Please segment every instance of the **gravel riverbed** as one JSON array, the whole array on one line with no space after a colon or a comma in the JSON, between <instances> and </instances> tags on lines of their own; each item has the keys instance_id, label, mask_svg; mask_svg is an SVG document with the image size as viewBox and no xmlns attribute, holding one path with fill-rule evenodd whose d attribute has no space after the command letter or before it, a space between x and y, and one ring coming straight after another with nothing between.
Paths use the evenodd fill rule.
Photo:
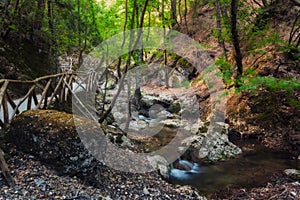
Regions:
<instances>
[{"instance_id":1,"label":"gravel riverbed","mask_svg":"<svg viewBox=\"0 0 300 200\"><path fill-rule=\"evenodd\" d=\"M73 177L61 175L39 161L34 158L36 157L20 152L15 152L12 154L5 157L8 157L7 162L13 176L16 180L17 184L14 188L9 188L1 172L0 177L0 199L80 199L84 200L95 199L148 199L206 199L203 197L199 196L197 192L190 187L174 186L164 180L155 172L144 174L133 174L110 170L105 165L103 170L99 170L100 177L103 177L103 181L96 187L85 184L88 180L80 179L74 175Z\"/></svg>"}]
</instances>

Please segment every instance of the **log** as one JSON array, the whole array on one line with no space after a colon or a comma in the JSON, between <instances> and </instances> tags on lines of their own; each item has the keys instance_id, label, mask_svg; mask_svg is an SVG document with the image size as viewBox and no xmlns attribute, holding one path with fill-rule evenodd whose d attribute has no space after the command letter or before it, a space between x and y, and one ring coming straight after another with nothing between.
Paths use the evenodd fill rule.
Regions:
<instances>
[{"instance_id":1,"label":"log","mask_svg":"<svg viewBox=\"0 0 300 200\"><path fill-rule=\"evenodd\" d=\"M6 90L8 86L9 82L10 81L6 80L5 81L0 90L0 106L2 103L3 99L5 95Z\"/></svg>"},{"instance_id":2,"label":"log","mask_svg":"<svg viewBox=\"0 0 300 200\"><path fill-rule=\"evenodd\" d=\"M32 94L31 92L28 98L27 105L27 110L30 110L31 108L32 98Z\"/></svg>"},{"instance_id":3,"label":"log","mask_svg":"<svg viewBox=\"0 0 300 200\"><path fill-rule=\"evenodd\" d=\"M8 111L9 113L8 108L7 99L6 95L4 95L2 103L3 107L4 125L5 123L5 125L9 123L9 115Z\"/></svg>"},{"instance_id":4,"label":"log","mask_svg":"<svg viewBox=\"0 0 300 200\"><path fill-rule=\"evenodd\" d=\"M39 109L43 101L43 100L46 96L48 90L52 81L52 79L49 79L49 80L46 85L41 96L41 98L36 108Z\"/></svg>"},{"instance_id":5,"label":"log","mask_svg":"<svg viewBox=\"0 0 300 200\"><path fill-rule=\"evenodd\" d=\"M8 101L13 109L15 109L17 107L13 100L10 96L6 90L6 96ZM21 113L20 112L17 108L16 113L17 114Z\"/></svg>"},{"instance_id":6,"label":"log","mask_svg":"<svg viewBox=\"0 0 300 200\"><path fill-rule=\"evenodd\" d=\"M70 86L72 90L72 87L73 75L71 75L69 79L68 83ZM67 90L65 94L65 101L69 100L68 99L69 94L69 90ZM71 95L71 92L70 93Z\"/></svg>"},{"instance_id":7,"label":"log","mask_svg":"<svg viewBox=\"0 0 300 200\"><path fill-rule=\"evenodd\" d=\"M16 80L8 79L2 79L0 80L0 84L7 81L13 83L31 84L37 83L44 80L56 78L66 74L75 74L77 73L72 73L68 72L70 73L61 73L53 75L49 75L37 78L37 79L29 81Z\"/></svg>"},{"instance_id":8,"label":"log","mask_svg":"<svg viewBox=\"0 0 300 200\"><path fill-rule=\"evenodd\" d=\"M33 91L34 90L36 86L34 84L29 90L25 96L23 98L18 104L17 106L12 113L12 118L13 118L17 111L19 107L28 97Z\"/></svg>"},{"instance_id":9,"label":"log","mask_svg":"<svg viewBox=\"0 0 300 200\"><path fill-rule=\"evenodd\" d=\"M35 90L32 91L32 96L36 107L37 103L38 105L38 101Z\"/></svg>"},{"instance_id":10,"label":"log","mask_svg":"<svg viewBox=\"0 0 300 200\"><path fill-rule=\"evenodd\" d=\"M50 97L49 104L52 102L54 97L57 93L59 88L62 83L62 81L64 77L65 76L61 76L58 82L58 83L55 88L51 96Z\"/></svg>"},{"instance_id":11,"label":"log","mask_svg":"<svg viewBox=\"0 0 300 200\"><path fill-rule=\"evenodd\" d=\"M14 187L16 184L14 179L11 175L8 167L4 158L4 154L1 148L0 151L0 164L2 172L10 187Z\"/></svg>"}]
</instances>

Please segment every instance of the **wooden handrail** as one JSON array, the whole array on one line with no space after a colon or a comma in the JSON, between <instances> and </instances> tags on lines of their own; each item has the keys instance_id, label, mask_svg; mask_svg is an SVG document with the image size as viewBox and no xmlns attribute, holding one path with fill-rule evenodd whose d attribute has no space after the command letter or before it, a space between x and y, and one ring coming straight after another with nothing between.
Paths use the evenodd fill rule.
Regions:
<instances>
[{"instance_id":1,"label":"wooden handrail","mask_svg":"<svg viewBox=\"0 0 300 200\"><path fill-rule=\"evenodd\" d=\"M20 106L27 100L26 110L47 108L56 100L63 102L67 101L70 95L76 95L72 90L72 82L76 82L78 85L78 87L82 87L85 91L86 87L82 83L88 80L88 76L83 78L85 80L80 80L76 79L78 72L65 72L60 74L49 75L37 78L34 80L28 80L24 81L20 80L2 79L0 81L0 111L3 111L3 120L0 119L0 127L3 128L9 123L15 115L21 112ZM18 84L23 85L29 85L28 89L29 88L24 96L20 98L19 102L15 103L13 99L10 95L11 90L9 86ZM36 93L38 90L41 95L38 100ZM12 113L9 113L9 105L13 109ZM33 99L34 105L31 104Z\"/></svg>"}]
</instances>

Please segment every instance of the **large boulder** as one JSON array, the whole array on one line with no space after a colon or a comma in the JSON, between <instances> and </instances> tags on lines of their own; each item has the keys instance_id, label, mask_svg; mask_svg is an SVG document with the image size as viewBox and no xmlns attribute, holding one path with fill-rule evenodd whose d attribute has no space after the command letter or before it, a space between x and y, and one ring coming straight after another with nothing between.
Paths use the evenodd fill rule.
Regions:
<instances>
[{"instance_id":1,"label":"large boulder","mask_svg":"<svg viewBox=\"0 0 300 200\"><path fill-rule=\"evenodd\" d=\"M212 124L210 128L206 127L206 128L201 127L199 130L199 133L188 138L183 141L183 144L190 145L189 150L192 159L197 162L202 161L215 161L222 160L237 156L242 153L241 149L229 141L228 136L228 130L229 126L221 121L216 123ZM201 130L206 130L202 133Z\"/></svg>"},{"instance_id":2,"label":"large boulder","mask_svg":"<svg viewBox=\"0 0 300 200\"><path fill-rule=\"evenodd\" d=\"M84 173L88 173L92 168L92 166L101 165L101 163L96 160L84 146L81 139L77 133L76 126L86 131L87 134L91 133L97 126L96 122L83 118L77 121L75 127L73 116L72 114L51 110L39 110L31 111L33 110L24 112L13 119L11 125L9 133L7 134L7 138L11 143L15 144L18 149L29 154L33 155L44 162L51 165L59 172L70 174Z\"/></svg>"}]
</instances>

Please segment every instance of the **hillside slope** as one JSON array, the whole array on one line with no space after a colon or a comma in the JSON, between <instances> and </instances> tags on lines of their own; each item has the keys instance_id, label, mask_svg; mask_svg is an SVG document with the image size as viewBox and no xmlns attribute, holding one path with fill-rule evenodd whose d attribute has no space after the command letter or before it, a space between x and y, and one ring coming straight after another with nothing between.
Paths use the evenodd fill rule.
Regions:
<instances>
[{"instance_id":1,"label":"hillside slope","mask_svg":"<svg viewBox=\"0 0 300 200\"><path fill-rule=\"evenodd\" d=\"M233 128L241 133L241 137L252 137L261 139L262 143L271 148L282 150L288 150L296 156L298 156L300 149L300 111L299 107L300 97L299 87L295 90L276 88L277 82L274 82L274 89L259 84L256 89L248 91L245 90L237 94L233 92L233 87L232 83L225 86L231 91L227 98L227 119ZM277 80L283 80L287 78L295 78L299 84L300 76L300 64L297 49L287 48L289 37L294 23L299 22L295 20L300 11L299 5L293 1L275 1L270 7L268 16L264 22L264 28L250 36L243 30L239 30L240 38L240 44L243 56L244 75L246 78L253 77L260 77L273 78ZM187 20L188 32L183 21L176 29L190 36L201 43L214 53L217 60L222 54L222 49L219 44L216 34L217 23L215 19L215 8L207 3L193 7L189 14ZM228 62L233 66L235 65L234 56L234 51L229 38L225 44L227 50ZM253 21L258 20L260 15L252 15ZM294 35L300 34L298 29ZM231 79L235 76L233 72ZM246 1L250 3L253 1Z\"/></svg>"}]
</instances>

